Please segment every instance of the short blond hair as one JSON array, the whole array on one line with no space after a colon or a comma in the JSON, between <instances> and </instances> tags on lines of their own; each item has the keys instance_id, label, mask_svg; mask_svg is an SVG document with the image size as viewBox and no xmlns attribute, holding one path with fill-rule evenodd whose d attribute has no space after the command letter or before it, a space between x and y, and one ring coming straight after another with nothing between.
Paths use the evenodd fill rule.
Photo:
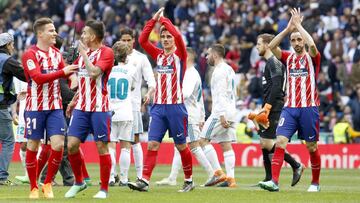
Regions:
<instances>
[{"instance_id":1,"label":"short blond hair","mask_svg":"<svg viewBox=\"0 0 360 203\"><path fill-rule=\"evenodd\" d=\"M120 41L117 41L113 46L112 48L114 52L115 58L116 61L119 62L125 62L130 49L129 48L126 44Z\"/></svg>"}]
</instances>

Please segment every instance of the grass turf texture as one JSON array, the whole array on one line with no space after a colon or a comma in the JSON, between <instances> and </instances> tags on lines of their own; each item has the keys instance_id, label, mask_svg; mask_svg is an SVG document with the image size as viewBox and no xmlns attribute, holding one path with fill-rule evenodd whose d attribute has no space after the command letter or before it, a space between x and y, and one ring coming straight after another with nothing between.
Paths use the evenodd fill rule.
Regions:
<instances>
[{"instance_id":1,"label":"grass turf texture","mask_svg":"<svg viewBox=\"0 0 360 203\"><path fill-rule=\"evenodd\" d=\"M88 169L91 176L93 185L86 190L80 193L74 199L65 199L64 196L69 187L56 186L53 189L55 197L51 202L118 202L134 202L138 203L143 202L195 202L199 203L216 202L300 202L359 202L360 192L360 172L358 169L348 170L322 169L321 178L321 193L307 193L306 191L310 183L311 177L311 169L307 168L300 182L295 187L291 187L292 172L290 168L282 168L280 180L280 192L268 192L252 186L264 178L264 173L263 168L236 168L236 178L238 187L233 189L211 187L207 188L198 186L204 183L207 177L202 168L198 167L194 167L194 180L197 186L193 192L181 194L176 191L182 186L183 178L183 173L179 170L179 175L177 180L178 186L159 186L155 185L155 181L161 180L163 177L167 177L170 171L170 166L157 166L154 171L152 178L149 192L142 192L132 191L126 187L110 187L109 194L109 198L105 200L96 200L91 197L99 190L99 169L97 164L87 164ZM19 184L15 186L0 186L0 202L29 202L29 185L23 185ZM12 163L9 170L11 175L10 179L13 180L15 175L23 175L24 171L20 163ZM131 180L135 180L135 171L132 165L129 176ZM40 200L30 202L45 202L50 200L44 199L43 195L40 191ZM63 182L58 173L56 181L61 184Z\"/></svg>"}]
</instances>

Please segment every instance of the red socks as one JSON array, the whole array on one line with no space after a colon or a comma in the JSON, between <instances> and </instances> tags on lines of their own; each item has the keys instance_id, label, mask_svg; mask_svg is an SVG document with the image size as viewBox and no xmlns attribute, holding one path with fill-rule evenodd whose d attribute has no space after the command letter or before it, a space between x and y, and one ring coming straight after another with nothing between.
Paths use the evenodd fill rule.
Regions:
<instances>
[{"instance_id":1,"label":"red socks","mask_svg":"<svg viewBox=\"0 0 360 203\"><path fill-rule=\"evenodd\" d=\"M152 173L153 170L156 164L156 160L158 151L154 151L148 150L146 156L144 160L144 164L143 173L142 177L148 181L150 180Z\"/></svg>"},{"instance_id":2,"label":"red socks","mask_svg":"<svg viewBox=\"0 0 360 203\"><path fill-rule=\"evenodd\" d=\"M284 159L285 149L284 149L277 147L276 146L275 151L272 160L271 171L272 169L272 179L277 185L279 179L280 173L283 163Z\"/></svg>"},{"instance_id":3,"label":"red socks","mask_svg":"<svg viewBox=\"0 0 360 203\"><path fill-rule=\"evenodd\" d=\"M108 191L108 187L110 175L111 165L111 159L110 154L105 154L103 155L99 155L100 161L100 175L101 185L100 189L107 192Z\"/></svg>"},{"instance_id":4,"label":"red socks","mask_svg":"<svg viewBox=\"0 0 360 203\"><path fill-rule=\"evenodd\" d=\"M68 154L68 158L70 162L75 178L75 184L78 185L82 185L83 183L83 177L82 170L83 158L80 153L81 152L78 152L74 154Z\"/></svg>"},{"instance_id":5,"label":"red socks","mask_svg":"<svg viewBox=\"0 0 360 203\"><path fill-rule=\"evenodd\" d=\"M86 178L89 178L89 176L88 172L86 168L84 157L84 155L81 149L80 147L79 149L82 159L83 164L82 162L82 168L81 168L84 180Z\"/></svg>"},{"instance_id":6,"label":"red socks","mask_svg":"<svg viewBox=\"0 0 360 203\"><path fill-rule=\"evenodd\" d=\"M192 177L192 156L191 152L187 146L184 150L180 151L181 158L183 169L185 175L185 179L191 179Z\"/></svg>"},{"instance_id":7,"label":"red socks","mask_svg":"<svg viewBox=\"0 0 360 203\"><path fill-rule=\"evenodd\" d=\"M317 148L316 151L311 153L310 154L310 158L312 170L312 184L316 184L319 185L319 181L321 166L321 160L320 156L319 151Z\"/></svg>"},{"instance_id":8,"label":"red socks","mask_svg":"<svg viewBox=\"0 0 360 203\"><path fill-rule=\"evenodd\" d=\"M54 176L57 172L61 163L63 155L63 149L59 151L54 151L56 150L51 149L51 151L48 163L48 169L47 174L45 179L44 184L51 183Z\"/></svg>"},{"instance_id":9,"label":"red socks","mask_svg":"<svg viewBox=\"0 0 360 203\"><path fill-rule=\"evenodd\" d=\"M30 182L31 190L35 189L33 188L38 188L37 181L37 162L36 158L37 154L37 151L30 151L28 148L26 151L26 167Z\"/></svg>"},{"instance_id":10,"label":"red socks","mask_svg":"<svg viewBox=\"0 0 360 203\"><path fill-rule=\"evenodd\" d=\"M48 161L49 155L50 155L51 145L42 144L41 147L42 148L39 156L38 161L37 159L38 164L36 176L36 177L38 181L38 177L39 178L42 171L45 165Z\"/></svg>"}]
</instances>

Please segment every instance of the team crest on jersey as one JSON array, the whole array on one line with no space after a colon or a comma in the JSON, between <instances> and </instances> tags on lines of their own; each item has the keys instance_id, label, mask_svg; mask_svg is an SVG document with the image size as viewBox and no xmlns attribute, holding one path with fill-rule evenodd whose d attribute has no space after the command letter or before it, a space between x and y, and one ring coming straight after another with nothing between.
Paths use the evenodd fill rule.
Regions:
<instances>
[{"instance_id":1,"label":"team crest on jersey","mask_svg":"<svg viewBox=\"0 0 360 203\"><path fill-rule=\"evenodd\" d=\"M34 61L32 59L28 59L26 63L28 67L29 71L30 70L36 69L34 68L36 67Z\"/></svg>"}]
</instances>

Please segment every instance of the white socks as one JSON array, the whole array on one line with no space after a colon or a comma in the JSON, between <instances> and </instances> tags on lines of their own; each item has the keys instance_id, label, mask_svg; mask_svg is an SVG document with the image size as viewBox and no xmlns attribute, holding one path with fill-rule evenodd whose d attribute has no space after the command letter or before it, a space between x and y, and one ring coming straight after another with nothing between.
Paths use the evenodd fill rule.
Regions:
<instances>
[{"instance_id":1,"label":"white socks","mask_svg":"<svg viewBox=\"0 0 360 203\"><path fill-rule=\"evenodd\" d=\"M207 144L207 145L203 147L203 150L205 155L207 159L210 163L213 169L213 170L218 171L216 170L221 170L221 168L220 164L218 160L217 154L214 148L211 144Z\"/></svg>"},{"instance_id":2,"label":"white socks","mask_svg":"<svg viewBox=\"0 0 360 203\"><path fill-rule=\"evenodd\" d=\"M175 146L174 149L174 155L172 163L171 172L169 176L169 179L172 180L176 180L177 178L178 173L182 166L181 157L181 156L177 148Z\"/></svg>"},{"instance_id":3,"label":"white socks","mask_svg":"<svg viewBox=\"0 0 360 203\"><path fill-rule=\"evenodd\" d=\"M143 164L143 151L140 143L135 143L137 144L133 144L132 147L134 159L135 165L137 176L137 177L141 179L142 178Z\"/></svg>"},{"instance_id":4,"label":"white socks","mask_svg":"<svg viewBox=\"0 0 360 203\"><path fill-rule=\"evenodd\" d=\"M22 165L25 170L25 176L28 176L26 168L26 151L22 151L20 148L19 153Z\"/></svg>"},{"instance_id":5,"label":"white socks","mask_svg":"<svg viewBox=\"0 0 360 203\"><path fill-rule=\"evenodd\" d=\"M207 173L209 177L212 177L214 173L214 171L210 163L207 159L201 147L195 147L197 148L193 148L191 151L195 156L197 160Z\"/></svg>"},{"instance_id":6,"label":"white socks","mask_svg":"<svg viewBox=\"0 0 360 203\"><path fill-rule=\"evenodd\" d=\"M122 148L119 160L120 170L120 181L123 183L127 183L128 181L128 173L130 166L131 159L130 158L130 150L125 148Z\"/></svg>"},{"instance_id":7,"label":"white socks","mask_svg":"<svg viewBox=\"0 0 360 203\"><path fill-rule=\"evenodd\" d=\"M227 177L235 178L234 177L235 159L235 154L233 150L228 150L230 151L227 151L223 153L225 166L226 172Z\"/></svg>"},{"instance_id":8,"label":"white socks","mask_svg":"<svg viewBox=\"0 0 360 203\"><path fill-rule=\"evenodd\" d=\"M109 152L111 159L111 168L109 182L111 181L115 181L116 169L115 171L116 165L116 149L114 149L110 147L109 148Z\"/></svg>"}]
</instances>

